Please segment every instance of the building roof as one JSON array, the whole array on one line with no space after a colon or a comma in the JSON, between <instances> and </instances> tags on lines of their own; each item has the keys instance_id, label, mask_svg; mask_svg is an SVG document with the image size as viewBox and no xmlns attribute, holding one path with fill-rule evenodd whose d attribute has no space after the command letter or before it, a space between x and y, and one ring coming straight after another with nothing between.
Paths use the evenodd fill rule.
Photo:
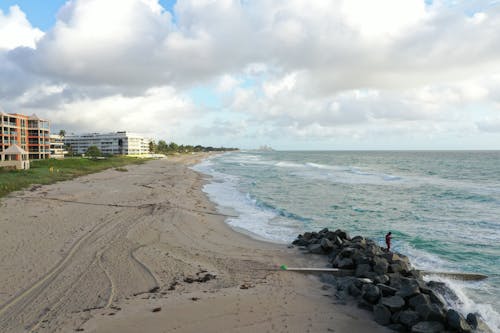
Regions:
<instances>
[{"instance_id":1,"label":"building roof","mask_svg":"<svg viewBox=\"0 0 500 333\"><path fill-rule=\"evenodd\" d=\"M19 155L19 154L23 155L27 155L27 152L17 145L15 144L13 144L3 152L1 153L4 155Z\"/></svg>"}]
</instances>

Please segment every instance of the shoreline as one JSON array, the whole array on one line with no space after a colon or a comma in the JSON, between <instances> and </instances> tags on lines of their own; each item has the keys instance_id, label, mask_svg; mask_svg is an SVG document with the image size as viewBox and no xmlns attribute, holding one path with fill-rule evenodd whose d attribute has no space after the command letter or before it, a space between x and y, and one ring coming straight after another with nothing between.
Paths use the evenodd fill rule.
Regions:
<instances>
[{"instance_id":1,"label":"shoreline","mask_svg":"<svg viewBox=\"0 0 500 333\"><path fill-rule=\"evenodd\" d=\"M331 330L338 332L388 332L359 309L336 304L335 292L327 286L323 286L315 276L273 270L275 264L304 265L323 262L318 257L298 256L296 250L278 244L259 241L236 231L227 224L201 189L206 176L187 168L207 155L195 155L155 161L128 167L128 173L111 170L12 194L1 200L0 243L3 269L0 277L4 283L0 291L0 328L6 332L66 332L70 331L101 332L171 331L182 332L200 331L217 332L222 330L239 332L274 331L320 332Z\"/></svg>"}]
</instances>

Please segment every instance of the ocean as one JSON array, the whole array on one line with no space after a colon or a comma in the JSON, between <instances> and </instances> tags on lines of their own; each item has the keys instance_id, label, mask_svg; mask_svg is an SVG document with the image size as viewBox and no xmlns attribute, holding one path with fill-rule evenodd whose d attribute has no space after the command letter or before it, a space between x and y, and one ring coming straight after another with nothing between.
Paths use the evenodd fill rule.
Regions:
<instances>
[{"instance_id":1,"label":"ocean","mask_svg":"<svg viewBox=\"0 0 500 333\"><path fill-rule=\"evenodd\" d=\"M500 151L301 151L286 152L270 151L238 151L215 156L204 161L193 169L211 176L210 182L203 187L205 191L221 212L236 216L227 219L228 224L255 237L278 243L289 243L305 231L317 231L325 227L345 229L353 236L359 234L373 239L383 245L384 234L393 232L393 249L409 256L414 266L421 269L460 272L475 272L488 275L489 279L479 282L461 282L442 279L454 289L460 298L453 306L465 314L478 311L493 330L500 332Z\"/></svg>"}]
</instances>

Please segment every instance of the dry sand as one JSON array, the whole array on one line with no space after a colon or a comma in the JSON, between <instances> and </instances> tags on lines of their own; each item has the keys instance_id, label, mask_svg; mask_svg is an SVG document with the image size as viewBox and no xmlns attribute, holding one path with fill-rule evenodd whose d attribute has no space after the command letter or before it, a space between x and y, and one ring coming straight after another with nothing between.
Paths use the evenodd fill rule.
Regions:
<instances>
[{"instance_id":1,"label":"dry sand","mask_svg":"<svg viewBox=\"0 0 500 333\"><path fill-rule=\"evenodd\" d=\"M277 264L323 266L320 257L300 254L287 246L258 241L230 229L201 190L205 178L187 167L200 159L200 155L190 155L128 167L128 172L120 172L112 169L73 180L14 193L0 201L0 332L7 332L333 332L388 332L372 321L371 315L355 308L336 304L335 294L312 275L271 270ZM187 278L199 279L209 273L217 276L205 282L186 283Z\"/></svg>"}]
</instances>

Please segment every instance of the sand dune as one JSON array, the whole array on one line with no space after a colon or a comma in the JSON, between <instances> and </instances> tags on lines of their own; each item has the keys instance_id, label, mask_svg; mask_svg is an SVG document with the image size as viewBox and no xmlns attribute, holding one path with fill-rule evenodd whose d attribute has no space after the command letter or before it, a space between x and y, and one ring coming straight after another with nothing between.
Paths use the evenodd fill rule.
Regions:
<instances>
[{"instance_id":1,"label":"sand dune","mask_svg":"<svg viewBox=\"0 0 500 333\"><path fill-rule=\"evenodd\" d=\"M220 332L386 332L371 320L370 315L354 308L335 304L334 291L322 285L316 277L289 272L273 271L275 265L281 263L293 265L321 265L320 258L298 255L296 249L255 240L230 229L202 192L203 177L186 167L202 157L193 155L149 162L143 165L129 166L127 172L111 170L52 185L14 193L0 202L0 331L5 332Z\"/></svg>"}]
</instances>

